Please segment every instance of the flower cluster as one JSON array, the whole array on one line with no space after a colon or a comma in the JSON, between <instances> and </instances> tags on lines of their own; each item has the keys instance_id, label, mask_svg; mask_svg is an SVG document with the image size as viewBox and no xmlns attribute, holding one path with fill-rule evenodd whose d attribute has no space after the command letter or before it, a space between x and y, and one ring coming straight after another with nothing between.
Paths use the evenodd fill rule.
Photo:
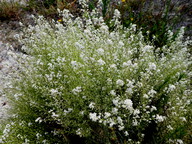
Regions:
<instances>
[{"instance_id":1,"label":"flower cluster","mask_svg":"<svg viewBox=\"0 0 192 144\"><path fill-rule=\"evenodd\" d=\"M17 143L59 143L70 142L69 138L75 135L79 136L79 139L86 140L98 143L108 143L124 141L129 143L146 142L149 137L158 135L155 129L159 129L160 134L166 136L168 132L173 134L181 120L184 124L188 122L187 115L191 101L190 96L192 92L189 88L190 81L189 77L191 77L188 68L191 63L186 46L188 42L182 42L182 32L179 36L177 40L162 48L161 53L155 52L153 46L144 40L142 33L137 30L136 25L132 25L128 28L123 28L118 21L120 13L115 9L114 20L116 26L113 31L109 30L102 17L96 17L95 12L87 12L81 17L74 18L66 9L60 14L63 14L64 25L58 22L53 21L51 24L42 17L37 18L35 26L29 26L25 33L25 39L20 40L23 44L23 50L32 57L24 66L20 79L16 81L16 85L9 91L17 95L12 106L16 116L11 120L15 122L8 130L13 132L3 134L2 140L8 143L12 142ZM168 137L162 142L175 141L172 137ZM4 131L7 131L8 124ZM18 139L13 139L15 135Z\"/></svg>"}]
</instances>

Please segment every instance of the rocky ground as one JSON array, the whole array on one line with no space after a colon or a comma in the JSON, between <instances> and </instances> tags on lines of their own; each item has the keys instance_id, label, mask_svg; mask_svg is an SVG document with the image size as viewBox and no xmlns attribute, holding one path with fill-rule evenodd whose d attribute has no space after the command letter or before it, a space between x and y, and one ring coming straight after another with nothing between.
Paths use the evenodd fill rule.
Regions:
<instances>
[{"instance_id":1,"label":"rocky ground","mask_svg":"<svg viewBox=\"0 0 192 144\"><path fill-rule=\"evenodd\" d=\"M13 39L15 34L18 34L19 32L18 28L14 25L17 25L17 22L13 22L12 24L8 23L1 23L0 26L0 120L5 117L6 117L6 110L9 106L6 98L3 93L3 89L6 88L7 85L9 85L9 80L11 76L11 75L17 67L17 59L15 56L15 54L19 54L22 52L19 52L17 46L18 48L17 42Z\"/></svg>"}]
</instances>

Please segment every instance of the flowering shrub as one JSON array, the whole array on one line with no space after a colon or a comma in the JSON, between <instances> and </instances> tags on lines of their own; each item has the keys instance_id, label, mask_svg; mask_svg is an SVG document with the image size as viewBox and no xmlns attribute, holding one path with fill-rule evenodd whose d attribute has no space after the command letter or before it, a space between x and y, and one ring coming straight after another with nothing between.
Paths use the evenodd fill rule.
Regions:
<instances>
[{"instance_id":1,"label":"flowering shrub","mask_svg":"<svg viewBox=\"0 0 192 144\"><path fill-rule=\"evenodd\" d=\"M19 38L23 45L23 50L30 55L26 58L20 60L25 62L20 70L19 78L14 79L13 86L9 87L6 93L12 101L10 111L13 115L8 121L1 137L2 143L44 143L48 144L57 143L100 143L98 144L114 143L181 143L188 140L190 127L190 120L191 91L189 86L191 73L188 68L191 63L186 47L188 42L182 42L183 28L176 41L172 41L169 47L165 46L161 49L163 53L158 53L158 48L155 52L153 46L145 42L141 32L136 32L136 25L132 24L129 28L123 28L118 20L121 14L116 10L112 21L115 27L114 31L110 32L102 17L99 17L97 11L85 12L82 18L74 18L66 9L62 12L63 18L62 23L56 22L49 23L42 17L38 17L36 26L29 26L25 32L25 38Z\"/></svg>"}]
</instances>

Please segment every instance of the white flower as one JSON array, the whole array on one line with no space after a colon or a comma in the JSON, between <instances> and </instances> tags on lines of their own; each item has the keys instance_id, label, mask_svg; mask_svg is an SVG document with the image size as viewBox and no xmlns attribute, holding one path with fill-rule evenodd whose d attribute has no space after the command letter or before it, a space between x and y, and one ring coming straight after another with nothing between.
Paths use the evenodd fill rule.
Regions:
<instances>
[{"instance_id":1,"label":"white flower","mask_svg":"<svg viewBox=\"0 0 192 144\"><path fill-rule=\"evenodd\" d=\"M112 101L115 106L118 106L119 104L119 99L113 99Z\"/></svg>"},{"instance_id":2,"label":"white flower","mask_svg":"<svg viewBox=\"0 0 192 144\"><path fill-rule=\"evenodd\" d=\"M47 144L48 143L46 139L42 141L43 144Z\"/></svg>"},{"instance_id":3,"label":"white flower","mask_svg":"<svg viewBox=\"0 0 192 144\"><path fill-rule=\"evenodd\" d=\"M170 130L174 130L173 129L171 125L169 125L166 127Z\"/></svg>"},{"instance_id":4,"label":"white flower","mask_svg":"<svg viewBox=\"0 0 192 144\"><path fill-rule=\"evenodd\" d=\"M64 111L64 115L66 115L74 110L72 108L68 108L68 110L64 110L63 113Z\"/></svg>"},{"instance_id":5,"label":"white flower","mask_svg":"<svg viewBox=\"0 0 192 144\"><path fill-rule=\"evenodd\" d=\"M84 115L84 111L80 111L80 114L83 115Z\"/></svg>"},{"instance_id":6,"label":"white flower","mask_svg":"<svg viewBox=\"0 0 192 144\"><path fill-rule=\"evenodd\" d=\"M28 126L31 126L33 124L30 122L29 121Z\"/></svg>"},{"instance_id":7,"label":"white flower","mask_svg":"<svg viewBox=\"0 0 192 144\"><path fill-rule=\"evenodd\" d=\"M79 64L75 61L71 61L72 68L73 67L77 67L78 65Z\"/></svg>"},{"instance_id":8,"label":"white flower","mask_svg":"<svg viewBox=\"0 0 192 144\"><path fill-rule=\"evenodd\" d=\"M91 35L91 31L89 29L85 29L84 32L86 35L90 36Z\"/></svg>"},{"instance_id":9,"label":"white flower","mask_svg":"<svg viewBox=\"0 0 192 144\"><path fill-rule=\"evenodd\" d=\"M157 108L154 106L151 107L151 112L155 110L156 112Z\"/></svg>"},{"instance_id":10,"label":"white flower","mask_svg":"<svg viewBox=\"0 0 192 144\"><path fill-rule=\"evenodd\" d=\"M118 47L123 47L124 45L125 44L121 41L119 41L118 45L120 46Z\"/></svg>"},{"instance_id":11,"label":"white flower","mask_svg":"<svg viewBox=\"0 0 192 144\"><path fill-rule=\"evenodd\" d=\"M58 90L56 89L51 89L50 91L52 96L53 95L54 95L58 93Z\"/></svg>"},{"instance_id":12,"label":"white flower","mask_svg":"<svg viewBox=\"0 0 192 144\"><path fill-rule=\"evenodd\" d=\"M19 22L20 27L21 26L24 26L22 22Z\"/></svg>"},{"instance_id":13,"label":"white flower","mask_svg":"<svg viewBox=\"0 0 192 144\"><path fill-rule=\"evenodd\" d=\"M99 65L105 65L105 61L104 61L101 59L100 59L97 61Z\"/></svg>"},{"instance_id":14,"label":"white flower","mask_svg":"<svg viewBox=\"0 0 192 144\"><path fill-rule=\"evenodd\" d=\"M126 62L123 62L123 67L127 67L132 65L132 62L130 60Z\"/></svg>"},{"instance_id":15,"label":"white flower","mask_svg":"<svg viewBox=\"0 0 192 144\"><path fill-rule=\"evenodd\" d=\"M123 108L129 109L128 110L132 111L133 109L132 105L133 105L132 101L130 99L126 99L125 101L124 99L123 106L122 104Z\"/></svg>"},{"instance_id":16,"label":"white flower","mask_svg":"<svg viewBox=\"0 0 192 144\"><path fill-rule=\"evenodd\" d=\"M170 84L169 85L168 92L170 92L176 89L176 87L174 85Z\"/></svg>"},{"instance_id":17,"label":"white flower","mask_svg":"<svg viewBox=\"0 0 192 144\"><path fill-rule=\"evenodd\" d=\"M17 101L21 95L22 97L22 94L20 94L16 93L15 95L14 93L14 97Z\"/></svg>"},{"instance_id":18,"label":"white flower","mask_svg":"<svg viewBox=\"0 0 192 144\"><path fill-rule=\"evenodd\" d=\"M126 91L126 93L130 94L134 93L133 92L132 88L127 88Z\"/></svg>"},{"instance_id":19,"label":"white flower","mask_svg":"<svg viewBox=\"0 0 192 144\"><path fill-rule=\"evenodd\" d=\"M176 141L177 143L175 144L184 144L182 140L181 139L177 139Z\"/></svg>"},{"instance_id":20,"label":"white flower","mask_svg":"<svg viewBox=\"0 0 192 144\"><path fill-rule=\"evenodd\" d=\"M96 116L98 115L95 113L90 113L89 116L92 121L97 122L95 121L99 120L100 116Z\"/></svg>"},{"instance_id":21,"label":"white flower","mask_svg":"<svg viewBox=\"0 0 192 144\"><path fill-rule=\"evenodd\" d=\"M62 63L66 61L67 60L63 57L59 57L55 60L57 60L57 62Z\"/></svg>"},{"instance_id":22,"label":"white flower","mask_svg":"<svg viewBox=\"0 0 192 144\"><path fill-rule=\"evenodd\" d=\"M115 9L114 14L114 15L116 18L120 18L121 14L120 14L119 10Z\"/></svg>"},{"instance_id":23,"label":"white flower","mask_svg":"<svg viewBox=\"0 0 192 144\"><path fill-rule=\"evenodd\" d=\"M107 112L104 113L104 118L106 119L111 116L111 113Z\"/></svg>"},{"instance_id":24,"label":"white flower","mask_svg":"<svg viewBox=\"0 0 192 144\"><path fill-rule=\"evenodd\" d=\"M165 117L157 114L156 117L157 122L163 122L165 119Z\"/></svg>"},{"instance_id":25,"label":"white flower","mask_svg":"<svg viewBox=\"0 0 192 144\"><path fill-rule=\"evenodd\" d=\"M95 103L93 102L92 101L89 105L89 108L93 109L95 107Z\"/></svg>"},{"instance_id":26,"label":"white flower","mask_svg":"<svg viewBox=\"0 0 192 144\"><path fill-rule=\"evenodd\" d=\"M146 94L144 94L143 97L144 98L148 99L150 97Z\"/></svg>"},{"instance_id":27,"label":"white flower","mask_svg":"<svg viewBox=\"0 0 192 144\"><path fill-rule=\"evenodd\" d=\"M129 107L132 107L133 104L131 100L130 99L126 99L124 102L125 105Z\"/></svg>"},{"instance_id":28,"label":"white flower","mask_svg":"<svg viewBox=\"0 0 192 144\"><path fill-rule=\"evenodd\" d=\"M82 136L82 131L81 133L82 130L80 128L76 130L76 134L80 136L81 138Z\"/></svg>"},{"instance_id":29,"label":"white flower","mask_svg":"<svg viewBox=\"0 0 192 144\"><path fill-rule=\"evenodd\" d=\"M141 134L141 137L144 138L145 134Z\"/></svg>"},{"instance_id":30,"label":"white flower","mask_svg":"<svg viewBox=\"0 0 192 144\"><path fill-rule=\"evenodd\" d=\"M41 117L39 117L34 121L37 122L41 123L42 121Z\"/></svg>"},{"instance_id":31,"label":"white flower","mask_svg":"<svg viewBox=\"0 0 192 144\"><path fill-rule=\"evenodd\" d=\"M126 131L124 132L125 136L128 136L130 134Z\"/></svg>"},{"instance_id":32,"label":"white flower","mask_svg":"<svg viewBox=\"0 0 192 144\"><path fill-rule=\"evenodd\" d=\"M127 87L133 88L134 86L134 80L132 81L127 79L128 85L127 83Z\"/></svg>"},{"instance_id":33,"label":"white flower","mask_svg":"<svg viewBox=\"0 0 192 144\"><path fill-rule=\"evenodd\" d=\"M118 114L118 109L116 108L112 108L112 113L114 114Z\"/></svg>"},{"instance_id":34,"label":"white flower","mask_svg":"<svg viewBox=\"0 0 192 144\"><path fill-rule=\"evenodd\" d=\"M136 120L134 120L132 124L134 125L132 126L137 126L138 125L138 121Z\"/></svg>"},{"instance_id":35,"label":"white flower","mask_svg":"<svg viewBox=\"0 0 192 144\"><path fill-rule=\"evenodd\" d=\"M119 78L116 82L117 86L123 86L124 85L124 81L120 79Z\"/></svg>"},{"instance_id":36,"label":"white flower","mask_svg":"<svg viewBox=\"0 0 192 144\"><path fill-rule=\"evenodd\" d=\"M106 81L107 84L110 85L112 84L112 79L108 78Z\"/></svg>"},{"instance_id":37,"label":"white flower","mask_svg":"<svg viewBox=\"0 0 192 144\"><path fill-rule=\"evenodd\" d=\"M137 115L140 114L140 110L136 109L133 111L133 115Z\"/></svg>"},{"instance_id":38,"label":"white flower","mask_svg":"<svg viewBox=\"0 0 192 144\"><path fill-rule=\"evenodd\" d=\"M148 96L149 94L151 98L152 97L157 93L155 90L151 89L148 93Z\"/></svg>"},{"instance_id":39,"label":"white flower","mask_svg":"<svg viewBox=\"0 0 192 144\"><path fill-rule=\"evenodd\" d=\"M118 116L117 118L117 122L122 125L123 123L123 119L122 121L121 117Z\"/></svg>"},{"instance_id":40,"label":"white flower","mask_svg":"<svg viewBox=\"0 0 192 144\"><path fill-rule=\"evenodd\" d=\"M100 48L98 50L97 48L97 53L101 55L105 54L104 53L104 49Z\"/></svg>"},{"instance_id":41,"label":"white flower","mask_svg":"<svg viewBox=\"0 0 192 144\"><path fill-rule=\"evenodd\" d=\"M111 124L108 126L112 127L114 127L112 126L116 124L114 120L110 118L109 123Z\"/></svg>"},{"instance_id":42,"label":"white flower","mask_svg":"<svg viewBox=\"0 0 192 144\"><path fill-rule=\"evenodd\" d=\"M110 68L116 70L117 69L116 64L112 64L111 66L110 64Z\"/></svg>"},{"instance_id":43,"label":"white flower","mask_svg":"<svg viewBox=\"0 0 192 144\"><path fill-rule=\"evenodd\" d=\"M108 32L108 26L104 25L103 25L100 27L101 31L106 32L104 33Z\"/></svg>"},{"instance_id":44,"label":"white flower","mask_svg":"<svg viewBox=\"0 0 192 144\"><path fill-rule=\"evenodd\" d=\"M72 108L68 108L68 112L71 112L73 109Z\"/></svg>"},{"instance_id":45,"label":"white flower","mask_svg":"<svg viewBox=\"0 0 192 144\"><path fill-rule=\"evenodd\" d=\"M115 32L111 32L110 34L110 38L115 39L116 37L116 33Z\"/></svg>"},{"instance_id":46,"label":"white flower","mask_svg":"<svg viewBox=\"0 0 192 144\"><path fill-rule=\"evenodd\" d=\"M37 139L39 139L42 135L39 133L36 134Z\"/></svg>"},{"instance_id":47,"label":"white flower","mask_svg":"<svg viewBox=\"0 0 192 144\"><path fill-rule=\"evenodd\" d=\"M82 96L83 100L84 99L88 98L86 96Z\"/></svg>"},{"instance_id":48,"label":"white flower","mask_svg":"<svg viewBox=\"0 0 192 144\"><path fill-rule=\"evenodd\" d=\"M151 51L153 47L148 45L147 45L142 49L144 53L146 52L150 52Z\"/></svg>"},{"instance_id":49,"label":"white flower","mask_svg":"<svg viewBox=\"0 0 192 144\"><path fill-rule=\"evenodd\" d=\"M185 117L180 117L180 119L184 122L186 122L187 121Z\"/></svg>"},{"instance_id":50,"label":"white flower","mask_svg":"<svg viewBox=\"0 0 192 144\"><path fill-rule=\"evenodd\" d=\"M116 94L115 90L111 90L110 93L112 96L116 96Z\"/></svg>"},{"instance_id":51,"label":"white flower","mask_svg":"<svg viewBox=\"0 0 192 144\"><path fill-rule=\"evenodd\" d=\"M84 46L77 42L75 42L76 49L77 48L78 48L82 50L83 48L84 50Z\"/></svg>"},{"instance_id":52,"label":"white flower","mask_svg":"<svg viewBox=\"0 0 192 144\"><path fill-rule=\"evenodd\" d=\"M55 117L59 117L59 115L53 112L52 113L52 117L54 118Z\"/></svg>"},{"instance_id":53,"label":"white flower","mask_svg":"<svg viewBox=\"0 0 192 144\"><path fill-rule=\"evenodd\" d=\"M125 127L121 125L119 125L118 128L119 131L123 130Z\"/></svg>"},{"instance_id":54,"label":"white flower","mask_svg":"<svg viewBox=\"0 0 192 144\"><path fill-rule=\"evenodd\" d=\"M107 44L112 45L113 43L109 38L107 41Z\"/></svg>"},{"instance_id":55,"label":"white flower","mask_svg":"<svg viewBox=\"0 0 192 144\"><path fill-rule=\"evenodd\" d=\"M78 86L79 87L74 88L72 91L72 93L76 95L82 91L82 88Z\"/></svg>"},{"instance_id":56,"label":"white flower","mask_svg":"<svg viewBox=\"0 0 192 144\"><path fill-rule=\"evenodd\" d=\"M155 63L149 63L149 70L156 70L156 66Z\"/></svg>"},{"instance_id":57,"label":"white flower","mask_svg":"<svg viewBox=\"0 0 192 144\"><path fill-rule=\"evenodd\" d=\"M46 64L49 66L49 69L53 69L54 67L55 66L51 63Z\"/></svg>"},{"instance_id":58,"label":"white flower","mask_svg":"<svg viewBox=\"0 0 192 144\"><path fill-rule=\"evenodd\" d=\"M20 35L19 34L15 34L13 37L16 39L19 39Z\"/></svg>"}]
</instances>

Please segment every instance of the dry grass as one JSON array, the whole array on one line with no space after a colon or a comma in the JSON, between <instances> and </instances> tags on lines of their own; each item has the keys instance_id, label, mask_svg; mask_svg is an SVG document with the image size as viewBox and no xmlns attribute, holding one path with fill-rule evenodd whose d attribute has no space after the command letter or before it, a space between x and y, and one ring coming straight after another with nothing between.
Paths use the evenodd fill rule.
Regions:
<instances>
[{"instance_id":1,"label":"dry grass","mask_svg":"<svg viewBox=\"0 0 192 144\"><path fill-rule=\"evenodd\" d=\"M9 2L3 1L1 2L0 3L0 19L1 21L8 20L19 20L21 17L21 15L23 11L23 6L21 5L17 2Z\"/></svg>"}]
</instances>

